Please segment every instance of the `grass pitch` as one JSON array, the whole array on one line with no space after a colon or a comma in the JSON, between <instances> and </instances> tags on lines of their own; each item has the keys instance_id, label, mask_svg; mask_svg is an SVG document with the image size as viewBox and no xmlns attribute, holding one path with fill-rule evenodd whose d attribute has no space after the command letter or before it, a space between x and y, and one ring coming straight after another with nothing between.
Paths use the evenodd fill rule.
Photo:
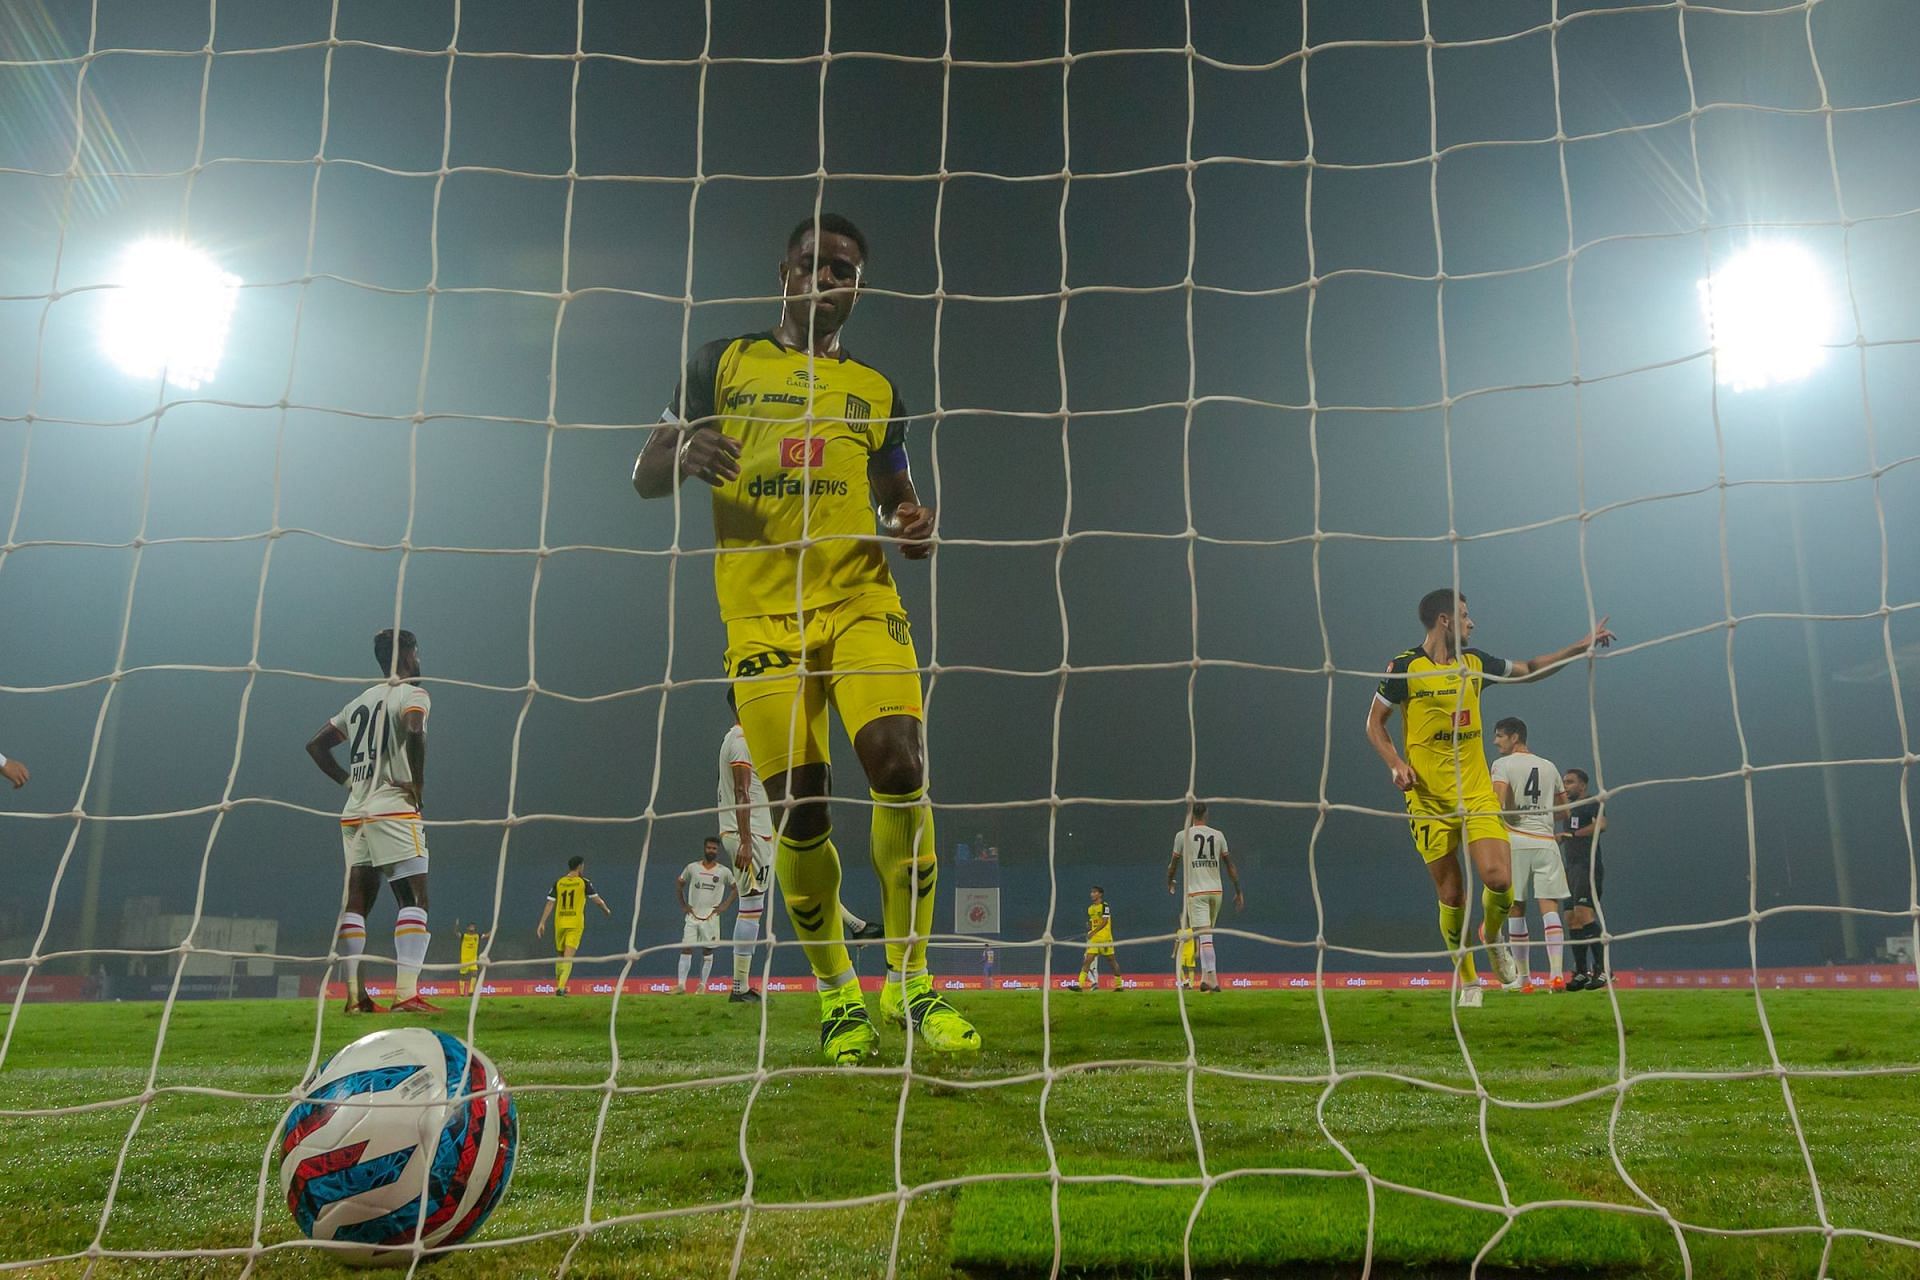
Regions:
<instances>
[{"instance_id":1,"label":"grass pitch","mask_svg":"<svg viewBox=\"0 0 1920 1280\"><path fill-rule=\"evenodd\" d=\"M1327 1040L1312 993L1227 993L1181 1004L1172 993L1055 994L1045 1035L1038 993L971 994L964 1001L987 1043L979 1062L908 1082L893 1034L873 1074L813 1072L814 1001L790 995L769 1001L763 1051L759 1009L700 996L603 999L487 1000L474 1013L474 1035L515 1090L525 1135L511 1190L473 1248L434 1263L434 1280L555 1274L618 1278L726 1276L738 1246L743 1276L931 1278L1047 1275L1058 1247L1066 1275L1179 1276L1188 1253L1197 1274L1280 1276L1351 1273L1371 1234L1377 1275L1460 1274L1510 1220L1503 1203L1524 1207L1486 1255L1490 1268L1681 1275L1683 1242L1696 1276L1814 1276L1825 1248L1808 1161L1833 1228L1920 1239L1912 1160L1920 1125L1920 1076L1868 1071L1920 1065L1920 1004L1911 993L1790 991L1763 997L1784 1064L1827 1074L1789 1078L1804 1153L1750 992L1619 992L1624 1038L1605 994L1501 997L1462 1015L1463 1053L1445 1000L1434 993L1330 992L1326 1003L1339 1082L1329 1090ZM126 1163L100 1245L107 1251L230 1249L242 1256L100 1260L93 1276L239 1277L246 1269L264 1153L307 1063L388 1020L346 1020L330 1004L316 1036L310 1002L181 1003L160 1047L155 1095L136 1130L134 1104L0 1119L0 1266L82 1252L93 1242L123 1147ZM161 1026L160 1005L25 1005L0 1076L0 1109L85 1108L142 1095ZM1848 1277L1920 1277L1920 1250L1845 1233L1832 1239L1827 1272ZM299 1246L269 1249L248 1274L269 1278L347 1275L334 1259ZM269 1246L298 1240L270 1164L259 1239ZM29 1268L27 1276L79 1276L84 1262ZM276 1097L241 1099L175 1091L207 1087ZM465 1002L430 1024L463 1032ZM1482 1143L1475 1073L1489 1096ZM1804 1229L1793 1236L1740 1234L1774 1226ZM1067 1183L1049 1180L1050 1150Z\"/></svg>"}]
</instances>

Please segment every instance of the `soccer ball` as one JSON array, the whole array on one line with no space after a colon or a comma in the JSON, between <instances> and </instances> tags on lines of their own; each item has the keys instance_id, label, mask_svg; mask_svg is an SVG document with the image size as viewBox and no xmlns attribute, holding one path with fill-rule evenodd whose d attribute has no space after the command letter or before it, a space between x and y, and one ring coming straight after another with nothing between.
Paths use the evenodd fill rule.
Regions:
<instances>
[{"instance_id":1,"label":"soccer ball","mask_svg":"<svg viewBox=\"0 0 1920 1280\"><path fill-rule=\"evenodd\" d=\"M452 1246L476 1232L503 1196L511 1177L518 1137L516 1110L492 1061L453 1036L423 1027L376 1031L346 1046L325 1064L289 1112L280 1135L282 1192L300 1230L313 1240L347 1242L366 1247L347 1251L349 1261L405 1260L416 1242L428 1249Z\"/></svg>"}]
</instances>

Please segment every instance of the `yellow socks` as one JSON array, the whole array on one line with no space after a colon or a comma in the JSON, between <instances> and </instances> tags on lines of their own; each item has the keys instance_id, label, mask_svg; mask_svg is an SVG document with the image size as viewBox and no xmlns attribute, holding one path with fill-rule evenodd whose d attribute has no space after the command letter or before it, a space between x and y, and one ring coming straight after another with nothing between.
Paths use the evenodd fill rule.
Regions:
<instances>
[{"instance_id":1,"label":"yellow socks","mask_svg":"<svg viewBox=\"0 0 1920 1280\"><path fill-rule=\"evenodd\" d=\"M573 965L571 959L564 959L556 962L555 970L556 974L556 984L558 988L564 989L568 984Z\"/></svg>"},{"instance_id":2,"label":"yellow socks","mask_svg":"<svg viewBox=\"0 0 1920 1280\"><path fill-rule=\"evenodd\" d=\"M834 985L853 968L845 945L840 906L841 865L830 831L807 841L795 841L783 834L778 841L774 867L789 915L818 984Z\"/></svg>"},{"instance_id":3,"label":"yellow socks","mask_svg":"<svg viewBox=\"0 0 1920 1280\"><path fill-rule=\"evenodd\" d=\"M886 948L889 977L926 971L927 940L933 921L937 864L931 808L924 804L923 788L901 796L870 792L873 801L870 852L872 863L881 885L884 928L889 939L901 939L912 933L916 939L910 947L900 941L889 941Z\"/></svg>"},{"instance_id":4,"label":"yellow socks","mask_svg":"<svg viewBox=\"0 0 1920 1280\"><path fill-rule=\"evenodd\" d=\"M1493 932L1495 940L1499 939L1507 921L1514 899L1513 892L1511 886L1498 892L1483 887L1482 901L1489 932Z\"/></svg>"},{"instance_id":5,"label":"yellow socks","mask_svg":"<svg viewBox=\"0 0 1920 1280\"><path fill-rule=\"evenodd\" d=\"M1442 937L1449 951L1461 951L1458 966L1459 976L1463 984L1470 985L1477 983L1478 977L1471 950L1461 950L1466 914L1466 906L1451 906L1443 902L1438 907Z\"/></svg>"}]
</instances>

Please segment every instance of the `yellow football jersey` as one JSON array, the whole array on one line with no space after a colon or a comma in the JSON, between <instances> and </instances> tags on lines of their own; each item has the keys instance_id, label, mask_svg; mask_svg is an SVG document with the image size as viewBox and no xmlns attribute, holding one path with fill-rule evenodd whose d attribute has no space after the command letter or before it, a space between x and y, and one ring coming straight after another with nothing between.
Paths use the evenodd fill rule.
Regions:
<instances>
[{"instance_id":1,"label":"yellow football jersey","mask_svg":"<svg viewBox=\"0 0 1920 1280\"><path fill-rule=\"evenodd\" d=\"M464 963L475 961L477 957L481 938L477 932L471 933L463 931L460 936L460 960Z\"/></svg>"},{"instance_id":2,"label":"yellow football jersey","mask_svg":"<svg viewBox=\"0 0 1920 1280\"><path fill-rule=\"evenodd\" d=\"M1090 904L1087 911L1089 920L1088 942L1104 942L1112 940L1112 916L1110 906L1104 902L1094 904Z\"/></svg>"},{"instance_id":3,"label":"yellow football jersey","mask_svg":"<svg viewBox=\"0 0 1920 1280\"><path fill-rule=\"evenodd\" d=\"M1491 793L1491 779L1485 755L1479 694L1486 674L1504 676L1510 673L1510 662L1475 649L1465 649L1454 663L1436 663L1417 646L1394 657L1378 687L1376 696L1402 709L1406 759L1416 775L1415 789L1408 797L1410 807L1422 798L1451 807L1462 798Z\"/></svg>"},{"instance_id":4,"label":"yellow football jersey","mask_svg":"<svg viewBox=\"0 0 1920 1280\"><path fill-rule=\"evenodd\" d=\"M905 469L905 411L891 379L853 356L819 357L785 347L769 332L707 343L693 355L667 418L694 424L710 422L741 443L740 476L711 493L718 555L713 569L722 620L808 611L852 596L895 591L883 544L870 539L878 532L870 492L870 475Z\"/></svg>"},{"instance_id":5,"label":"yellow football jersey","mask_svg":"<svg viewBox=\"0 0 1920 1280\"><path fill-rule=\"evenodd\" d=\"M584 926L586 901L596 894L590 880L575 874L568 874L557 880L547 896L554 904L554 918L557 926Z\"/></svg>"}]
</instances>

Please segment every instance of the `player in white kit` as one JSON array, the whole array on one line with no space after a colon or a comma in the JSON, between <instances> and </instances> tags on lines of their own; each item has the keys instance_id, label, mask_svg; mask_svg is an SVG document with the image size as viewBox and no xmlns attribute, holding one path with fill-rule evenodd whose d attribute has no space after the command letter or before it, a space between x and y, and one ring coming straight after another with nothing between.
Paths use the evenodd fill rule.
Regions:
<instances>
[{"instance_id":1,"label":"player in white kit","mask_svg":"<svg viewBox=\"0 0 1920 1280\"><path fill-rule=\"evenodd\" d=\"M682 944L678 972L678 991L686 993L694 946L703 948L703 962L699 989L704 990L711 977L714 947L719 941L720 916L733 901L735 890L735 873L720 862L721 842L716 836L705 839L701 861L687 863L675 885L684 917Z\"/></svg>"},{"instance_id":2,"label":"player in white kit","mask_svg":"<svg viewBox=\"0 0 1920 1280\"><path fill-rule=\"evenodd\" d=\"M428 851L419 809L423 792L430 697L416 682L421 674L416 636L387 629L374 636L375 657L390 679L367 689L336 714L307 744L308 755L329 778L350 790L340 819L348 874L346 907L338 923L336 949L343 961L348 1013L380 1012L360 978L360 960L365 950L367 910L377 899L382 878L390 884L399 907L394 928L396 967L393 1012L432 1013L441 1011L417 994L418 975L428 950ZM347 767L343 767L334 752L341 743L350 743Z\"/></svg>"},{"instance_id":3,"label":"player in white kit","mask_svg":"<svg viewBox=\"0 0 1920 1280\"><path fill-rule=\"evenodd\" d=\"M776 832L765 788L753 765L735 709L733 722L720 747L717 804L719 832L724 857L736 870L738 906L733 933L733 981L729 1002L753 1002L761 998L751 985L752 948L759 935L776 843ZM878 924L865 921L846 908L843 901L841 911L846 937L850 940L866 940L880 937L883 931ZM751 833L747 848L742 849L740 831ZM728 688L727 699L730 709L735 707L733 690Z\"/></svg>"},{"instance_id":4,"label":"player in white kit","mask_svg":"<svg viewBox=\"0 0 1920 1280\"><path fill-rule=\"evenodd\" d=\"M1549 991L1564 991L1564 930L1559 910L1561 900L1568 896L1568 881L1555 833L1556 807L1565 808L1566 798L1561 774L1554 764L1529 750L1526 724L1514 716L1497 721L1493 739L1499 755L1490 768L1494 789L1508 831L1511 851L1513 901L1506 932L1519 963L1518 976L1504 988L1524 994L1531 991L1529 938L1526 905L1528 898L1537 899L1549 966Z\"/></svg>"},{"instance_id":5,"label":"player in white kit","mask_svg":"<svg viewBox=\"0 0 1920 1280\"><path fill-rule=\"evenodd\" d=\"M1189 823L1177 833L1167 875L1168 893L1176 893L1176 878L1184 866L1185 924L1195 935L1200 971L1199 991L1220 991L1212 933L1222 900L1221 870L1225 871L1233 886L1236 912L1244 909L1244 897L1224 834L1206 824L1207 806L1202 802L1194 802Z\"/></svg>"}]
</instances>

